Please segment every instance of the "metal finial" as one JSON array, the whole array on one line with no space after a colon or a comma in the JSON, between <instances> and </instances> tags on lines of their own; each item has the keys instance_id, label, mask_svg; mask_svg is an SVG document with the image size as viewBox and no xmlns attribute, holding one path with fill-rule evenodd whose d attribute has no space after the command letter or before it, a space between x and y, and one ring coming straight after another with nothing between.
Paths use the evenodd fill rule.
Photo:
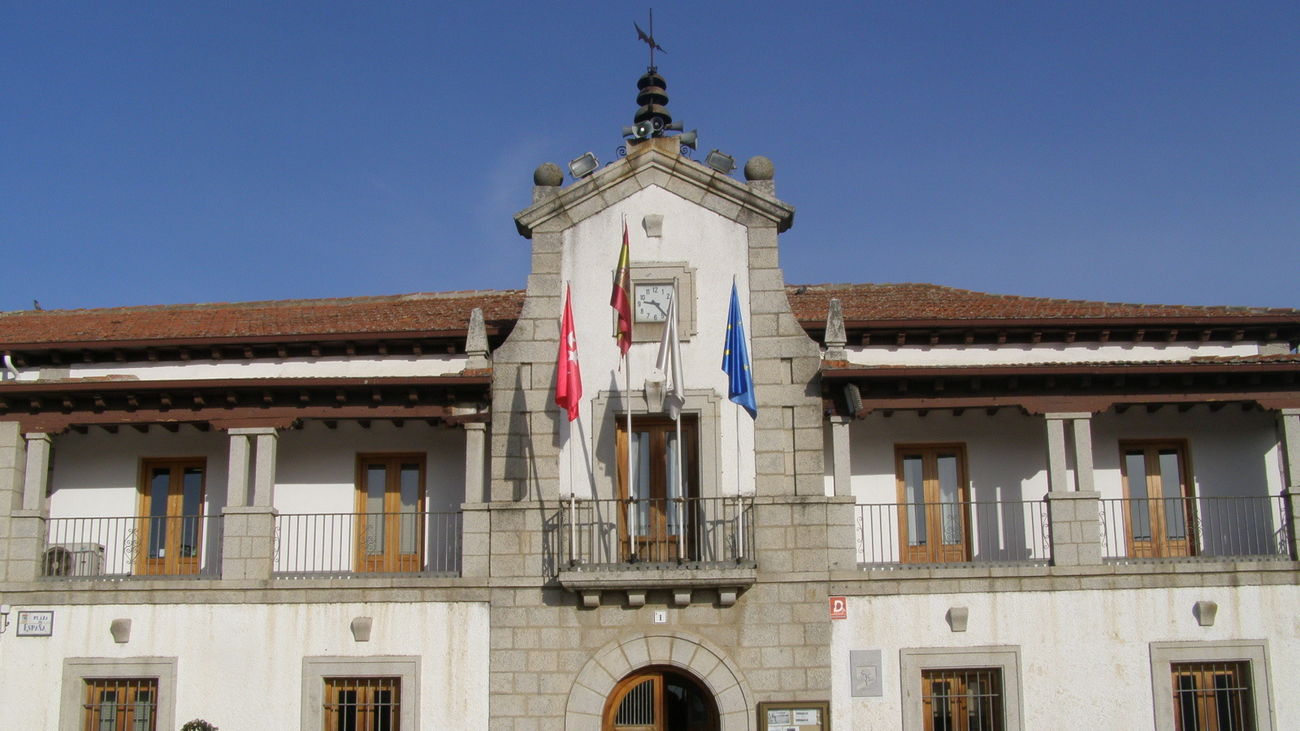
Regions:
<instances>
[{"instance_id":1,"label":"metal finial","mask_svg":"<svg viewBox=\"0 0 1300 731\"><path fill-rule=\"evenodd\" d=\"M637 32L637 39L644 42L649 46L649 65L648 69L652 72L656 70L654 59L654 54L656 50L667 53L656 41L654 37L653 20L653 9L649 10L649 20L650 32L647 33L641 29L639 25L634 21L634 26Z\"/></svg>"}]
</instances>

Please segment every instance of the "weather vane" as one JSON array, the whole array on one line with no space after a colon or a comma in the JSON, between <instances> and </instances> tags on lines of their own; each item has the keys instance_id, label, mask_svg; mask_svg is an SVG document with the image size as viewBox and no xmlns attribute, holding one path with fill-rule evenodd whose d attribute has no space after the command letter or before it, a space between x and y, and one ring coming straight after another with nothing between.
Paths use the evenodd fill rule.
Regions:
<instances>
[{"instance_id":1,"label":"weather vane","mask_svg":"<svg viewBox=\"0 0 1300 731\"><path fill-rule=\"evenodd\" d=\"M646 33L634 20L634 26L637 32L638 40L643 41L649 46L649 70L653 72L656 68L654 61L654 55L656 50L667 53L656 41L653 34L653 9L651 8L649 12L649 22L650 32Z\"/></svg>"}]
</instances>

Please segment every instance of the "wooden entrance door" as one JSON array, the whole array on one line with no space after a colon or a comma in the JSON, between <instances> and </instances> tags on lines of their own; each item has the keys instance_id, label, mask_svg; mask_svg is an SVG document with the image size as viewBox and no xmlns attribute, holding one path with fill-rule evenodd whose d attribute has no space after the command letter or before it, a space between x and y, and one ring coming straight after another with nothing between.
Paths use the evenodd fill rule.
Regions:
<instances>
[{"instance_id":1,"label":"wooden entrance door","mask_svg":"<svg viewBox=\"0 0 1300 731\"><path fill-rule=\"evenodd\" d=\"M695 505L690 499L698 497L697 474L697 430L694 416L682 414L681 437L685 447L681 455L682 476L680 482L677 475L678 455L676 423L665 417L632 417L632 489L628 489L628 439L625 420L618 423L617 441L620 500L619 520L622 560L658 562L690 557L694 550L691 538Z\"/></svg>"},{"instance_id":2,"label":"wooden entrance door","mask_svg":"<svg viewBox=\"0 0 1300 731\"><path fill-rule=\"evenodd\" d=\"M896 448L896 465L900 506L899 513L900 559L906 563L961 562L970 560L969 496L964 446L957 445L902 445Z\"/></svg>"},{"instance_id":3,"label":"wooden entrance door","mask_svg":"<svg viewBox=\"0 0 1300 731\"><path fill-rule=\"evenodd\" d=\"M425 538L424 489L425 481L425 460L423 454L371 454L358 456L357 495L357 568L363 572L410 573L421 571L423 565L422 557Z\"/></svg>"},{"instance_id":4,"label":"wooden entrance door","mask_svg":"<svg viewBox=\"0 0 1300 731\"><path fill-rule=\"evenodd\" d=\"M202 540L205 460L201 458L185 459L146 459L142 464L136 571L140 575L181 575L198 573Z\"/></svg>"},{"instance_id":5,"label":"wooden entrance door","mask_svg":"<svg viewBox=\"0 0 1300 731\"><path fill-rule=\"evenodd\" d=\"M716 731L719 727L716 706L710 693L702 685L686 674L667 667L652 667L633 673L618 683L607 700L603 714L602 731Z\"/></svg>"},{"instance_id":6,"label":"wooden entrance door","mask_svg":"<svg viewBox=\"0 0 1300 731\"><path fill-rule=\"evenodd\" d=\"M1126 496L1125 524L1130 557L1174 557L1194 555L1196 550L1195 531L1195 509L1185 443L1177 441L1160 442L1121 442L1122 459L1121 464Z\"/></svg>"}]
</instances>

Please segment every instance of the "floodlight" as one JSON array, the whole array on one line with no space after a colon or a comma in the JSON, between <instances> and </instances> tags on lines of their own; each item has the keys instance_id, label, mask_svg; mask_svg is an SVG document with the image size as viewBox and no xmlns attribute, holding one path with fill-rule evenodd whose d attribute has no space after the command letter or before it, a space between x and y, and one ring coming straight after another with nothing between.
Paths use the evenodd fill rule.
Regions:
<instances>
[{"instance_id":1,"label":"floodlight","mask_svg":"<svg viewBox=\"0 0 1300 731\"><path fill-rule=\"evenodd\" d=\"M569 162L568 167L571 176L575 179L580 179L593 173L595 169L599 166L599 161L592 152L588 152L574 159Z\"/></svg>"},{"instance_id":2,"label":"floodlight","mask_svg":"<svg viewBox=\"0 0 1300 731\"><path fill-rule=\"evenodd\" d=\"M706 157L704 162L709 167L723 174L729 174L736 166L733 157L725 154L714 148Z\"/></svg>"}]
</instances>

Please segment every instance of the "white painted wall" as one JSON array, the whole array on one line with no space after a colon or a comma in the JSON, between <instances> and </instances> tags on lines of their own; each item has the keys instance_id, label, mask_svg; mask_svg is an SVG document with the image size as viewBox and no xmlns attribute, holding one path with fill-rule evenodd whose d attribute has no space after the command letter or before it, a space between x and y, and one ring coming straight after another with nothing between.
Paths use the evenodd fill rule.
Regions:
<instances>
[{"instance_id":1,"label":"white painted wall","mask_svg":"<svg viewBox=\"0 0 1300 731\"><path fill-rule=\"evenodd\" d=\"M1259 354L1259 345L1252 343L1209 342L1193 344L1144 343L1130 344L1038 344L901 346L847 347L848 362L864 365L957 366L962 365L1020 365L1040 363L1183 361L1199 356L1246 356Z\"/></svg>"},{"instance_id":2,"label":"white painted wall","mask_svg":"<svg viewBox=\"0 0 1300 731\"><path fill-rule=\"evenodd\" d=\"M560 483L562 493L571 485L579 496L590 495L594 479L588 468L591 453L603 456L596 448L602 435L592 433L594 399L600 391L624 392L625 375L613 336L614 320L609 301L622 238L622 215L627 214L631 263L685 262L696 270L696 333L681 344L685 386L689 389L710 389L721 397L720 440L723 454L732 454L738 439L743 460L720 459L719 493L752 492L754 476L753 451L753 423L746 412L736 419L737 406L726 400L727 380L721 366L731 285L734 276L742 304L747 337L752 334L752 319L748 310L748 246L746 228L655 186L647 188L565 231L561 278L570 285L585 397L578 424L562 447ZM657 342L633 343L629 356L633 390L641 390L659 352ZM648 238L640 223L646 214L663 214L663 237ZM583 453L569 454L582 441L586 444ZM593 468L612 473L612 465L598 464ZM557 337L561 311L554 312ZM707 491L712 476L702 476Z\"/></svg>"},{"instance_id":3,"label":"white painted wall","mask_svg":"<svg viewBox=\"0 0 1300 731\"><path fill-rule=\"evenodd\" d=\"M1300 620L1294 609L1300 605L1300 586L1251 586L1168 589L892 596L848 599L848 620L832 621L832 663L833 725L837 728L900 728L902 682L919 682L919 678L899 679L899 651L905 648L962 647L993 645L1020 646L1024 728L1028 730L1076 728L1117 729L1151 728L1154 720L1148 643L1158 641L1217 641L1267 638L1277 730L1300 728L1300 705L1293 702L1291 671L1300 661ZM879 698L851 698L849 679L849 650L882 649L884 695ZM1192 613L1193 604L1203 599L1219 603L1216 623L1211 627L1199 627ZM945 619L949 607L969 607L969 625L965 633L952 633Z\"/></svg>"},{"instance_id":4,"label":"white painted wall","mask_svg":"<svg viewBox=\"0 0 1300 731\"><path fill-rule=\"evenodd\" d=\"M0 639L0 703L5 709L3 727L10 729L57 729L64 657L177 657L176 727L192 718L201 717L224 729L299 729L304 656L342 656L419 655L421 728L487 729L488 709L489 606L485 603L418 603L134 605L55 606L54 636L47 638L16 637L12 629ZM357 616L374 618L370 642L354 642L348 624ZM108 629L115 618L132 619L131 641L116 645ZM47 608L22 606L14 610Z\"/></svg>"},{"instance_id":5,"label":"white painted wall","mask_svg":"<svg viewBox=\"0 0 1300 731\"><path fill-rule=\"evenodd\" d=\"M42 369L47 374L54 370L67 371L66 378L80 379L110 377L140 381L261 378L383 377L407 377L432 376L458 373L466 367L467 358L462 354L449 355L428 354L420 356L342 357L230 360L216 361L106 363L75 364L63 369ZM42 371L33 369L22 372L18 381L35 381L40 379Z\"/></svg>"}]
</instances>

